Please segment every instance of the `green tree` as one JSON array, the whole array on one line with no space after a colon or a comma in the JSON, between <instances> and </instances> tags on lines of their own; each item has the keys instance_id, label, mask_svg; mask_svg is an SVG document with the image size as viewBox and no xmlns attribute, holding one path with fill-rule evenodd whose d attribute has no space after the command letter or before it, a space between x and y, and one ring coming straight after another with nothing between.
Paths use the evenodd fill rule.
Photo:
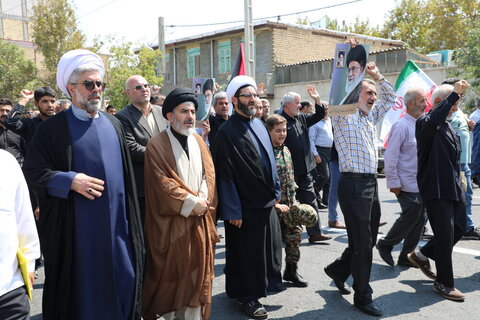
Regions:
<instances>
[{"instance_id":1,"label":"green tree","mask_svg":"<svg viewBox=\"0 0 480 320\"><path fill-rule=\"evenodd\" d=\"M454 58L455 63L462 69L461 77L468 79L471 83L474 90L478 93L480 93L480 27L480 23L478 20L473 26L467 33L465 40L465 45L455 51Z\"/></svg>"},{"instance_id":2,"label":"green tree","mask_svg":"<svg viewBox=\"0 0 480 320\"><path fill-rule=\"evenodd\" d=\"M0 91L1 97L4 97L15 100L18 96L21 90L28 87L28 83L34 81L36 74L36 70L34 62L26 58L25 52L16 45L0 39L0 73L1 77L0 86Z\"/></svg>"},{"instance_id":3,"label":"green tree","mask_svg":"<svg viewBox=\"0 0 480 320\"><path fill-rule=\"evenodd\" d=\"M366 20L362 20L357 16L354 23L348 25L342 22L341 26L337 19L329 19L327 23L327 29L332 30L352 33L364 35L375 36L377 37L380 36L380 27L372 27L368 18Z\"/></svg>"},{"instance_id":4,"label":"green tree","mask_svg":"<svg viewBox=\"0 0 480 320\"><path fill-rule=\"evenodd\" d=\"M480 2L477 0L400 0L395 8L389 12L387 19L381 34L384 38L389 35L396 39L402 40L411 48L422 53L427 53L433 51L447 49L455 49L461 47L465 44L465 38L468 31L474 22L480 19Z\"/></svg>"},{"instance_id":5,"label":"green tree","mask_svg":"<svg viewBox=\"0 0 480 320\"><path fill-rule=\"evenodd\" d=\"M386 38L391 37L403 41L410 47L421 52L426 52L430 40L426 37L431 24L431 17L427 9L426 2L422 0L401 0L393 10L389 12L383 29L382 30L382 36Z\"/></svg>"},{"instance_id":6,"label":"green tree","mask_svg":"<svg viewBox=\"0 0 480 320\"><path fill-rule=\"evenodd\" d=\"M357 16L354 23L348 26L348 32L364 35L374 36L375 37L379 37L380 35L380 30L379 26L375 27L372 27L368 18L366 20L362 20Z\"/></svg>"},{"instance_id":7,"label":"green tree","mask_svg":"<svg viewBox=\"0 0 480 320\"><path fill-rule=\"evenodd\" d=\"M110 104L114 105L117 109L121 109L129 103L128 97L125 94L125 85L126 81L130 76L138 74L144 77L150 84L162 86L163 80L162 76L157 76L156 71L156 67L161 54L158 50L153 50L149 47L145 47L135 50L132 42L119 41L111 36L105 43L109 48L109 54L107 60L106 80L107 84L105 95L110 101Z\"/></svg>"},{"instance_id":8,"label":"green tree","mask_svg":"<svg viewBox=\"0 0 480 320\"><path fill-rule=\"evenodd\" d=\"M68 0L40 0L33 7L32 21L33 39L36 45L43 55L45 68L49 71L49 75L44 80L47 85L53 88L57 88L55 78L57 65L60 58L63 54L71 50L83 48L85 41L85 37L81 31L77 28L77 21L74 10Z\"/></svg>"},{"instance_id":9,"label":"green tree","mask_svg":"<svg viewBox=\"0 0 480 320\"><path fill-rule=\"evenodd\" d=\"M326 28L330 30L332 30L346 32L348 31L348 28L345 23L340 24L337 19L328 19Z\"/></svg>"},{"instance_id":10,"label":"green tree","mask_svg":"<svg viewBox=\"0 0 480 320\"><path fill-rule=\"evenodd\" d=\"M299 16L297 16L296 24L303 25L310 25L310 22L308 16L303 17Z\"/></svg>"}]
</instances>

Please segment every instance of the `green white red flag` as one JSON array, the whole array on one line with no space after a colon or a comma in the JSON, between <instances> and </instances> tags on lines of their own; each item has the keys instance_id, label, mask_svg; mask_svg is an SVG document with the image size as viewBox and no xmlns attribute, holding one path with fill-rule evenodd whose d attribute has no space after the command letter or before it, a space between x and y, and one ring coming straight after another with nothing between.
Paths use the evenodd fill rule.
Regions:
<instances>
[{"instance_id":1,"label":"green white red flag","mask_svg":"<svg viewBox=\"0 0 480 320\"><path fill-rule=\"evenodd\" d=\"M425 91L428 103L427 112L431 107L431 95L436 87L435 83L411 60L408 60L401 72L396 82L395 86L397 97L395 105L388 111L384 118L380 134L380 138L386 146L388 138L387 138L391 128L394 123L404 116L406 111L406 107L403 102L403 98L407 90L411 88L420 88Z\"/></svg>"}]
</instances>

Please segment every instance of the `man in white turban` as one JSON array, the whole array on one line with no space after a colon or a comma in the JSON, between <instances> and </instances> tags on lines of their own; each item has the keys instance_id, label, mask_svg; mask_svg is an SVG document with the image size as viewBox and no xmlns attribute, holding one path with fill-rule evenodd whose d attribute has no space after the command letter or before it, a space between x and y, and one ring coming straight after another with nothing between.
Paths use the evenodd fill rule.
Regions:
<instances>
[{"instance_id":1,"label":"man in white turban","mask_svg":"<svg viewBox=\"0 0 480 320\"><path fill-rule=\"evenodd\" d=\"M38 128L23 168L28 181L44 193L40 206L39 234L45 259L45 283L43 301L43 319L140 319L140 298L144 256L144 244L131 161L121 124L115 117L99 111L102 93L105 86L103 82L104 66L99 56L87 50L72 50L61 57L57 71L57 84L65 94L71 97L72 103L70 108L42 122Z\"/></svg>"},{"instance_id":2,"label":"man in white turban","mask_svg":"<svg viewBox=\"0 0 480 320\"><path fill-rule=\"evenodd\" d=\"M268 133L262 121L254 117L258 96L255 81L248 76L237 76L231 81L226 90L228 98L235 108L235 112L220 128L212 148L217 177L218 202L217 213L225 222L226 246L226 293L231 298L238 299L245 313L250 317L256 319L265 319L269 315L258 299L266 296L268 292L282 291L281 268L281 252L282 246L280 225L274 207L275 203L280 200L281 191L272 144Z\"/></svg>"}]
</instances>

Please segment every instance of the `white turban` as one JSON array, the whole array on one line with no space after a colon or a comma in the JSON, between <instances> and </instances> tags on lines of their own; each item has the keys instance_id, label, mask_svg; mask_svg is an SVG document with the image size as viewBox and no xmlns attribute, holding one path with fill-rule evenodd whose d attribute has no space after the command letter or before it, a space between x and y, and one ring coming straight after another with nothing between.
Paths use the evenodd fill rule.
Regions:
<instances>
[{"instance_id":1,"label":"white turban","mask_svg":"<svg viewBox=\"0 0 480 320\"><path fill-rule=\"evenodd\" d=\"M229 103L230 101L229 107L228 114L231 115L233 111L233 107L232 98L240 88L248 85L254 87L256 91L257 87L254 79L248 76L243 75L239 75L232 79L228 85L226 91L227 96Z\"/></svg>"},{"instance_id":2,"label":"white turban","mask_svg":"<svg viewBox=\"0 0 480 320\"><path fill-rule=\"evenodd\" d=\"M62 56L58 64L56 77L57 81L57 85L63 93L70 97L67 87L68 81L70 77L74 70L80 67L91 67L96 68L99 70L102 80L104 76L104 64L101 58L96 54L88 50L82 49L78 49L69 51Z\"/></svg>"}]
</instances>

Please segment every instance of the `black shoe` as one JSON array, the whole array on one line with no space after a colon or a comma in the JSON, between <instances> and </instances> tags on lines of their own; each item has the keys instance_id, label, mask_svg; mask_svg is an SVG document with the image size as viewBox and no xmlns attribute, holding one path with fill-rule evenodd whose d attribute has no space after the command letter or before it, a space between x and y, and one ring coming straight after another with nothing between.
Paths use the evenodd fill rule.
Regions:
<instances>
[{"instance_id":1,"label":"black shoe","mask_svg":"<svg viewBox=\"0 0 480 320\"><path fill-rule=\"evenodd\" d=\"M471 230L467 232L463 235L462 239L467 240L480 240L480 230L477 228L472 228Z\"/></svg>"},{"instance_id":2,"label":"black shoe","mask_svg":"<svg viewBox=\"0 0 480 320\"><path fill-rule=\"evenodd\" d=\"M318 208L321 209L327 209L328 207L329 206L322 203L318 203Z\"/></svg>"},{"instance_id":3,"label":"black shoe","mask_svg":"<svg viewBox=\"0 0 480 320\"><path fill-rule=\"evenodd\" d=\"M324 270L327 275L328 276L332 279L335 285L342 295L346 295L351 293L351 292L345 282L341 280L326 267L325 266Z\"/></svg>"},{"instance_id":4,"label":"black shoe","mask_svg":"<svg viewBox=\"0 0 480 320\"><path fill-rule=\"evenodd\" d=\"M306 287L308 286L308 282L304 279L297 273L298 265L295 263L287 263L285 269L283 277L283 280L290 282L291 282L294 287Z\"/></svg>"},{"instance_id":5,"label":"black shoe","mask_svg":"<svg viewBox=\"0 0 480 320\"><path fill-rule=\"evenodd\" d=\"M417 266L412 264L408 259L406 254L402 254L402 252L399 256L397 264L400 266L411 268L418 268Z\"/></svg>"},{"instance_id":6,"label":"black shoe","mask_svg":"<svg viewBox=\"0 0 480 320\"><path fill-rule=\"evenodd\" d=\"M383 246L378 243L377 242L376 248L378 249L380 256L388 265L393 266L394 266L394 261L392 256L391 253L392 248L391 247Z\"/></svg>"},{"instance_id":7,"label":"black shoe","mask_svg":"<svg viewBox=\"0 0 480 320\"><path fill-rule=\"evenodd\" d=\"M364 313L369 315L376 316L381 316L382 314L381 310L378 307L374 302L372 302L368 304L362 304L354 303L354 306Z\"/></svg>"},{"instance_id":8,"label":"black shoe","mask_svg":"<svg viewBox=\"0 0 480 320\"><path fill-rule=\"evenodd\" d=\"M478 175L472 175L471 178L472 182L478 186L480 186L480 176Z\"/></svg>"},{"instance_id":9,"label":"black shoe","mask_svg":"<svg viewBox=\"0 0 480 320\"><path fill-rule=\"evenodd\" d=\"M268 314L266 310L261 303L258 302L258 300L251 300L251 301L243 303L242 304L242 309L250 318L257 319L266 319L268 318Z\"/></svg>"}]
</instances>

